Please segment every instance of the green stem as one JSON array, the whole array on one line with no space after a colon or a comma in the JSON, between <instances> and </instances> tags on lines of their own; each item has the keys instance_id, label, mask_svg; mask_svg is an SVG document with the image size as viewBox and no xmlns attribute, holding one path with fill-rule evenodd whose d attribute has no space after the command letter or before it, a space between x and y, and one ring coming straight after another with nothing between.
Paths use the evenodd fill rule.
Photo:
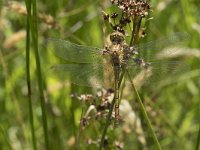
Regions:
<instances>
[{"instance_id":1,"label":"green stem","mask_svg":"<svg viewBox=\"0 0 200 150\"><path fill-rule=\"evenodd\" d=\"M199 129L198 133L196 146L195 150L199 150L200 148L200 123L199 125Z\"/></svg>"},{"instance_id":2,"label":"green stem","mask_svg":"<svg viewBox=\"0 0 200 150\"><path fill-rule=\"evenodd\" d=\"M82 124L80 120L79 126L79 130L76 140L75 148L76 150L80 150L80 143L82 135L83 129L82 128ZM82 120L84 116L84 101L82 101L82 106L81 119Z\"/></svg>"},{"instance_id":3,"label":"green stem","mask_svg":"<svg viewBox=\"0 0 200 150\"><path fill-rule=\"evenodd\" d=\"M135 33L134 42L132 43L136 44L138 42L139 38L139 35L140 31L139 33L140 30L142 19L141 17L139 18L138 19L136 27L136 32Z\"/></svg>"},{"instance_id":4,"label":"green stem","mask_svg":"<svg viewBox=\"0 0 200 150\"><path fill-rule=\"evenodd\" d=\"M36 0L32 0L33 12L32 10L32 15L31 20L32 24L30 24L32 36L34 52L35 54L36 66L37 70L38 86L40 99L40 103L42 112L42 120L44 133L45 143L46 150L50 150L49 149L48 132L47 121L45 105L45 99L43 91L43 85L41 69L40 61L39 57L38 44L38 36L37 19L37 7ZM27 0L30 2L31 0Z\"/></svg>"},{"instance_id":5,"label":"green stem","mask_svg":"<svg viewBox=\"0 0 200 150\"><path fill-rule=\"evenodd\" d=\"M129 79L131 83L131 85L136 95L139 106L142 113L147 123L149 130L150 128L150 133L156 145L158 150L161 150L161 147L159 143L155 133L151 124L150 119L149 119L143 104L141 99L138 93L136 88L131 79L131 77L128 71L126 71Z\"/></svg>"},{"instance_id":6,"label":"green stem","mask_svg":"<svg viewBox=\"0 0 200 150\"><path fill-rule=\"evenodd\" d=\"M132 33L130 43L129 45L132 46L133 44L135 31L136 29L136 20L137 20L135 16L132 18L133 26Z\"/></svg>"},{"instance_id":7,"label":"green stem","mask_svg":"<svg viewBox=\"0 0 200 150\"><path fill-rule=\"evenodd\" d=\"M7 143L7 148L5 149L9 150L7 149L11 150L15 149L13 148L11 143L12 143L9 139L9 137L6 131L8 130L5 130L2 124L0 124L0 131L1 135L5 141L6 145ZM3 144L2 143L2 145L3 145Z\"/></svg>"},{"instance_id":8,"label":"green stem","mask_svg":"<svg viewBox=\"0 0 200 150\"><path fill-rule=\"evenodd\" d=\"M36 150L37 150L35 134L34 125L33 110L31 94L31 89L30 72L30 19L28 18L31 18L31 3L26 0L25 0L26 4L27 11L28 13L27 17L27 21L26 34L27 32L26 39L26 72L27 80L28 96L28 105L29 111L30 123L32 139L33 149Z\"/></svg>"}]
</instances>

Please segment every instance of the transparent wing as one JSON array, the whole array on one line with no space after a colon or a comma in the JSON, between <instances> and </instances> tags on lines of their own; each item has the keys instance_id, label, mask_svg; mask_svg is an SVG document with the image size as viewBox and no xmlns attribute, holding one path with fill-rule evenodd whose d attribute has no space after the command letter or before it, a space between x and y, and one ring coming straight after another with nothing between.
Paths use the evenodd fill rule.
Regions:
<instances>
[{"instance_id":1,"label":"transparent wing","mask_svg":"<svg viewBox=\"0 0 200 150\"><path fill-rule=\"evenodd\" d=\"M105 67L104 65L100 64L59 64L51 67L51 71L52 73L57 75L61 78L62 78L66 80L67 75L69 78L68 82L69 81L77 85L83 86L94 87L99 87L99 88L103 86L106 80L105 72L112 74L113 74L112 68L107 66Z\"/></svg>"},{"instance_id":2,"label":"transparent wing","mask_svg":"<svg viewBox=\"0 0 200 150\"><path fill-rule=\"evenodd\" d=\"M136 86L149 85L155 86L162 80L164 80L173 76L178 76L188 71L189 69L189 65L183 62L179 61L151 61L153 62L148 62L149 64L150 65L146 68L140 66L134 62L129 62L127 69L131 75L133 82Z\"/></svg>"},{"instance_id":3,"label":"transparent wing","mask_svg":"<svg viewBox=\"0 0 200 150\"><path fill-rule=\"evenodd\" d=\"M190 38L189 34L185 33L175 33L166 37L161 38L157 40L149 42L135 46L135 47L138 52L139 57L140 57L147 61L148 60L153 60L154 58L155 53L164 49L167 47L172 47L166 51L165 50L165 55L171 55L177 52L180 49L180 45L179 47L175 47L186 41L190 39Z\"/></svg>"},{"instance_id":4,"label":"transparent wing","mask_svg":"<svg viewBox=\"0 0 200 150\"><path fill-rule=\"evenodd\" d=\"M46 43L48 47L48 50L52 51L55 55L61 58L71 62L87 63L91 63L94 61L98 61L96 60L102 59L102 49L97 48L93 47L78 45L61 39L57 39L51 38L52 39L48 39L47 38Z\"/></svg>"}]
</instances>

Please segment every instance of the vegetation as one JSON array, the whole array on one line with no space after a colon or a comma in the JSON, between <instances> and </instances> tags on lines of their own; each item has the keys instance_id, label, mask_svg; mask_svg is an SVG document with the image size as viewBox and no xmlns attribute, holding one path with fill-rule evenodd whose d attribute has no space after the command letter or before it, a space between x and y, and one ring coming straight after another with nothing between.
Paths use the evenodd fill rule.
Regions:
<instances>
[{"instance_id":1,"label":"vegetation","mask_svg":"<svg viewBox=\"0 0 200 150\"><path fill-rule=\"evenodd\" d=\"M200 32L200 12L198 11L200 4L197 0L166 1L158 0L151 0L150 3L151 8L141 25L140 31L145 31L145 37L133 41L129 36L126 40L135 45L155 40L174 33L181 34L188 33L190 36L182 43L181 48L179 43L175 43L163 46L158 44L160 49L156 54L154 50L148 50L150 56L158 56L161 61L171 61L178 60L187 67L178 68L177 73L173 75L172 70L163 71L163 66L152 75L153 81L141 86L144 83L140 81L127 85L123 81L120 90L120 113L121 117L120 122L116 129L113 125L114 116L111 122L106 122L109 109L111 110L110 103L102 103L102 100L108 99L112 99L113 93L113 89L99 89L76 85L71 82L73 77L69 75L67 71L58 74L57 70L52 70L51 66L60 63L71 63L59 58L50 50L49 46L45 40L49 38L59 38L79 44L97 47L104 47L105 37L104 32L105 26L102 11L108 14L115 12L119 13L119 8L108 0L88 0L87 2L83 0L72 0L52 1L42 0L40 1L32 0L8 1L0 2L0 10L1 14L0 21L0 109L1 114L0 121L0 149L5 150L12 149L16 150L39 149L57 150L68 149L118 149L130 150L147 149L170 149L196 150L200 149L200 91L200 46L199 42ZM125 79L136 79L128 74ZM98 111L94 111L94 106L97 110L98 105ZM161 72L166 72L162 76ZM79 72L83 71L81 67ZM173 49L168 51L167 48Z\"/></svg>"}]
</instances>

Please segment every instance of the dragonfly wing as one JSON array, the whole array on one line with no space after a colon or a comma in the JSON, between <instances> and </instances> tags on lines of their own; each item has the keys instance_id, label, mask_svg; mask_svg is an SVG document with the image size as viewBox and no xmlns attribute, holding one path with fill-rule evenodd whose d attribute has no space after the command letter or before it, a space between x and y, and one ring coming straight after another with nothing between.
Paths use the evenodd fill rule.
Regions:
<instances>
[{"instance_id":1,"label":"dragonfly wing","mask_svg":"<svg viewBox=\"0 0 200 150\"><path fill-rule=\"evenodd\" d=\"M172 76L176 76L176 77L184 73L186 73L189 69L189 65L181 61L155 61L153 62L148 62L149 64L149 66L145 68L136 64L133 62L128 64L127 69L133 78L133 83L137 85L136 86L148 85L157 86L160 82L171 78Z\"/></svg>"},{"instance_id":2,"label":"dragonfly wing","mask_svg":"<svg viewBox=\"0 0 200 150\"><path fill-rule=\"evenodd\" d=\"M57 56L65 60L72 62L86 63L90 63L96 61L100 59L102 59L102 53L103 53L102 49L87 46L79 45L60 39L56 39L52 38L46 40L46 45L47 43L48 49L49 49Z\"/></svg>"},{"instance_id":3,"label":"dragonfly wing","mask_svg":"<svg viewBox=\"0 0 200 150\"><path fill-rule=\"evenodd\" d=\"M60 65L55 65L51 67L51 71L52 73L57 75L61 78L66 79L66 76L68 76L70 81L75 84L78 85L82 86L95 87L99 87L99 88L103 86L105 80L104 71L105 73L105 67L101 64L58 64ZM106 70L108 71L112 71L112 68L107 68Z\"/></svg>"},{"instance_id":4,"label":"dragonfly wing","mask_svg":"<svg viewBox=\"0 0 200 150\"><path fill-rule=\"evenodd\" d=\"M146 60L152 60L154 56L157 51L162 51L160 50L164 49L168 47L172 47L166 51L165 50L165 55L171 55L177 52L180 48L181 47L176 47L185 41L189 40L190 38L189 34L185 33L175 33L166 37L161 38L157 40L148 42L144 44L142 44L135 46L136 50L138 51L139 57L140 57Z\"/></svg>"}]
</instances>

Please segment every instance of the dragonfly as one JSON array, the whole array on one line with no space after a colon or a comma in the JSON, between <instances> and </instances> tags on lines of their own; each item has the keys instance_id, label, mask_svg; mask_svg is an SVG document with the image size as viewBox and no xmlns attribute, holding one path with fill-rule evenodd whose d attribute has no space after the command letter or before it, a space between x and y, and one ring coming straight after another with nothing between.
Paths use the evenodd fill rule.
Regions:
<instances>
[{"instance_id":1,"label":"dragonfly","mask_svg":"<svg viewBox=\"0 0 200 150\"><path fill-rule=\"evenodd\" d=\"M115 119L116 125L119 119L119 96L120 76L124 71L128 71L134 78L139 72L143 72L143 77L148 81L152 82L157 81L167 75L177 71L181 69L182 72L186 68L183 62L177 61L171 61L155 60L154 54L160 51L160 49L167 47L171 45L175 45L185 41L189 39L189 35L186 33L175 33L166 37L153 41L138 45L130 46L126 43L125 39L125 35L117 31L115 31L109 35L109 39L104 48L100 48L88 46L80 45L64 40L55 38L47 39L47 43L48 47L56 56L71 63L53 65L51 68L54 73L64 75L67 71L70 75L71 79L70 79L72 83L83 86L100 87L108 82L113 82L114 84ZM174 47L169 50L165 52L165 55L173 55L179 49L176 47ZM149 75L149 69L153 74L152 79Z\"/></svg>"}]
</instances>

